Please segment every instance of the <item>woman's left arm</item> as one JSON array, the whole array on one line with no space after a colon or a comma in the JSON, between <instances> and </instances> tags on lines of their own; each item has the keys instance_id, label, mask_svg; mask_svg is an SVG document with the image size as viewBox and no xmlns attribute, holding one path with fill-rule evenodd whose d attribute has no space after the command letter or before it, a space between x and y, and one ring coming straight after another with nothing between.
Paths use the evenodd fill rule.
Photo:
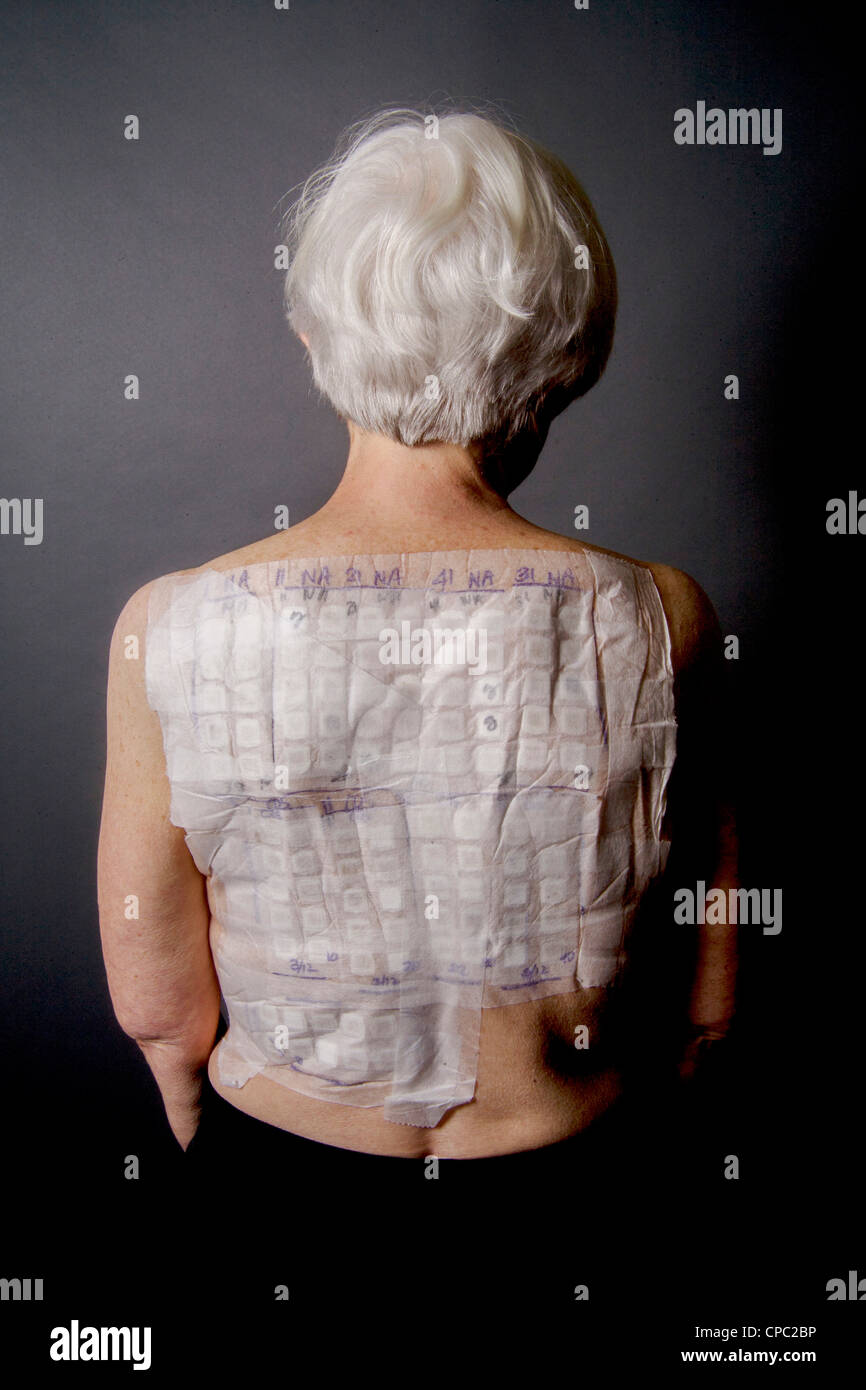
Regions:
<instances>
[{"instance_id":1,"label":"woman's left arm","mask_svg":"<svg viewBox=\"0 0 866 1390\"><path fill-rule=\"evenodd\" d=\"M739 849L732 781L737 749L731 744L731 719L727 704L728 684L723 637L716 612L702 588L689 576L670 566L652 566L668 619L677 708L677 737L676 760L669 785L667 815L672 841L667 881L686 887L702 879L707 890L720 889L727 905L731 891L739 886ZM725 916L721 925L697 924L696 951L688 1015L688 1034L678 1070L686 1081L694 1075L709 1046L727 1038L734 1018L739 957L738 927Z\"/></svg>"},{"instance_id":2,"label":"woman's left arm","mask_svg":"<svg viewBox=\"0 0 866 1390\"><path fill-rule=\"evenodd\" d=\"M134 593L119 616L111 640L108 683L106 772L98 855L98 905L103 954L114 1011L123 1031L138 1043L159 1085L171 1129L185 1150L198 1127L205 1072L218 1027L220 990L209 945L209 911L205 881L185 845L183 830L169 822L170 795L159 718L146 701L144 667L145 637L150 584Z\"/></svg>"}]
</instances>

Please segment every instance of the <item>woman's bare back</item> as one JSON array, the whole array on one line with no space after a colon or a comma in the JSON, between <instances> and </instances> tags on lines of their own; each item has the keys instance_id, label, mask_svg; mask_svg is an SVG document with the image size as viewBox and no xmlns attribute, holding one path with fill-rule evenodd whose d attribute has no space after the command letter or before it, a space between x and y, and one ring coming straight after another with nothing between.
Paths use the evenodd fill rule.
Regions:
<instances>
[{"instance_id":1,"label":"woman's bare back","mask_svg":"<svg viewBox=\"0 0 866 1390\"><path fill-rule=\"evenodd\" d=\"M254 1117L316 1141L370 1153L412 1157L472 1158L536 1148L568 1138L608 1108L622 1091L622 1077L613 1057L616 1039L607 1037L608 988L598 986L528 1003L482 1009L475 1099L448 1112L433 1130L386 1121L381 1108L337 1105L295 1092L259 1073L238 1089L220 1081L215 1048L208 1067L211 1085L231 1104ZM408 523L398 531L392 524L344 528L312 518L294 528L211 560L200 568L226 572L294 556L298 557L523 548L554 551L595 552L627 558L532 525L506 508L502 518L461 525L457 518L447 527ZM683 604L676 572L665 566L642 565L653 573L673 636L683 617ZM596 1045L585 1051L574 1047L578 1026L585 1024Z\"/></svg>"}]
</instances>

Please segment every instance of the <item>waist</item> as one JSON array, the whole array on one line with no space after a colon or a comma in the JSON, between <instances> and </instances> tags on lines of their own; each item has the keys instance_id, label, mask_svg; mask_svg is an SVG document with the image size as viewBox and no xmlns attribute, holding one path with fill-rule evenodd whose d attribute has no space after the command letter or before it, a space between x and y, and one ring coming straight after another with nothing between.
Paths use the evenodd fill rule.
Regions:
<instances>
[{"instance_id":1,"label":"waist","mask_svg":"<svg viewBox=\"0 0 866 1390\"><path fill-rule=\"evenodd\" d=\"M529 1150L557 1143L589 1127L607 1111L622 1092L622 1074L600 1029L605 990L590 990L524 1004L483 1010L474 1099L447 1112L434 1129L386 1121L382 1105L357 1106L322 1100L293 1089L290 1068L268 1067L239 1087L224 1084L220 1079L217 1047L207 1069L215 1091L237 1109L268 1124L318 1142L365 1153L402 1157L483 1158ZM583 1025L591 1040L589 1048L575 1048L575 1036Z\"/></svg>"}]
</instances>

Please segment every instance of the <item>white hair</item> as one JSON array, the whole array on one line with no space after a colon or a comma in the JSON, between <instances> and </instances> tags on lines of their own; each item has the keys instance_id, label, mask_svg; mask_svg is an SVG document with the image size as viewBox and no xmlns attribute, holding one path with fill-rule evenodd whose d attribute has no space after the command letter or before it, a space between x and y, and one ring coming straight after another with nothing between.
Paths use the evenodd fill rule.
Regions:
<instances>
[{"instance_id":1,"label":"white hair","mask_svg":"<svg viewBox=\"0 0 866 1390\"><path fill-rule=\"evenodd\" d=\"M610 352L616 308L616 279L609 248L588 198L567 167L534 142L475 113L454 112L438 117L391 107L348 128L328 163L308 178L282 225L290 256L285 291L287 319L296 333L306 335L315 383L341 416L407 446L446 440L463 446L494 437L506 440L536 425L543 410L550 418L597 382Z\"/></svg>"}]
</instances>

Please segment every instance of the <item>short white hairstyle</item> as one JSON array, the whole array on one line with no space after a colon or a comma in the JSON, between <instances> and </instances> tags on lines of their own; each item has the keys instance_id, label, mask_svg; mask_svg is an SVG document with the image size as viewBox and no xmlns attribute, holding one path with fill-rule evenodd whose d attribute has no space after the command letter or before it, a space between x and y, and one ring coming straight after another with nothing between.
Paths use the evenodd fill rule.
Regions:
<instances>
[{"instance_id":1,"label":"short white hairstyle","mask_svg":"<svg viewBox=\"0 0 866 1390\"><path fill-rule=\"evenodd\" d=\"M616 280L611 254L591 204L569 168L535 142L475 112L457 111L435 117L405 108L389 108L354 124L343 134L331 159L307 179L281 224L290 255L284 300L291 328L307 337L314 381L339 414L365 429L409 446L441 441L463 446L497 437L502 443L550 418L599 380L611 349L616 309Z\"/></svg>"}]
</instances>

